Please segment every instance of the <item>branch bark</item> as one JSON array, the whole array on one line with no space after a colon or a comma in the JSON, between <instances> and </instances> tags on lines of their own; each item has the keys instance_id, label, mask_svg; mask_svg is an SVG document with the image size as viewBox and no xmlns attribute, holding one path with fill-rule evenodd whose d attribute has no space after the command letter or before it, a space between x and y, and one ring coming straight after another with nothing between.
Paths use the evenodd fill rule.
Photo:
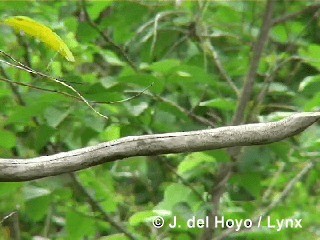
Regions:
<instances>
[{"instance_id":1,"label":"branch bark","mask_svg":"<svg viewBox=\"0 0 320 240\"><path fill-rule=\"evenodd\" d=\"M253 54L249 70L241 94L233 121L235 125L241 124L245 116L245 111L252 94L255 80L257 74L257 70L259 66L260 60L262 56L263 50L267 42L269 32L272 26L272 18L275 1L271 0L267 2L265 14L263 20L263 24L257 41L254 45L253 50Z\"/></svg>"},{"instance_id":2,"label":"branch bark","mask_svg":"<svg viewBox=\"0 0 320 240\"><path fill-rule=\"evenodd\" d=\"M273 26L275 26L294 19L299 17L303 15L309 14L313 14L319 10L320 8L320 4L314 4L316 5L311 5L297 12L292 13L278 18L273 20L272 23Z\"/></svg>"},{"instance_id":3,"label":"branch bark","mask_svg":"<svg viewBox=\"0 0 320 240\"><path fill-rule=\"evenodd\" d=\"M272 0L267 0L266 6L263 19L262 24L259 35L257 40L253 46L253 51L250 65L240 96L234 116L232 121L233 125L239 125L244 122L246 114L246 110L252 94L256 76L257 76L257 72L263 52L265 46L268 40L269 32L272 26L272 19L274 8L275 2ZM211 194L213 196L212 201L213 209L209 215L213 218L219 214L219 210L220 200L222 196L226 189L226 185L228 181L232 174L232 165L229 163L225 163L220 165L218 172L219 177L217 181L216 186L212 189ZM233 161L237 161L241 149L239 146L234 148L229 148L228 151L230 156ZM212 239L214 234L214 228L213 227L205 229L202 240Z\"/></svg>"},{"instance_id":4,"label":"branch bark","mask_svg":"<svg viewBox=\"0 0 320 240\"><path fill-rule=\"evenodd\" d=\"M259 123L236 126L230 126L213 129L185 132L181 132L125 137L117 140L75 150L52 155L26 159L0 159L0 181L24 181L76 171L107 162L110 162L134 156L147 156L174 153L191 152L210 150L238 146L260 145L275 142L290 137L299 133L315 122L320 118L320 112L307 112L294 114L280 121L265 123Z\"/></svg>"}]
</instances>

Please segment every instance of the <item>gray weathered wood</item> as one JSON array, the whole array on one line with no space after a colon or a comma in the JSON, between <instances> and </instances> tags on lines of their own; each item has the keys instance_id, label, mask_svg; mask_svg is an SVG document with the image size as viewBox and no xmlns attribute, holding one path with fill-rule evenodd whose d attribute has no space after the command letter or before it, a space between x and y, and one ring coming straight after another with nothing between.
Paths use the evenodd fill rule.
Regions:
<instances>
[{"instance_id":1,"label":"gray weathered wood","mask_svg":"<svg viewBox=\"0 0 320 240\"><path fill-rule=\"evenodd\" d=\"M265 144L279 141L299 133L315 122L320 118L320 113L316 112L308 113L300 113L294 114L280 121L267 123L259 123L236 126L230 126L197 131L183 132L124 137L117 140L103 143L71 151L58 153L53 155L26 159L0 159L0 181L23 181L41 178L79 170L100 164L135 156L143 156L173 153L192 152L217 149L236 146L244 146Z\"/></svg>"}]
</instances>

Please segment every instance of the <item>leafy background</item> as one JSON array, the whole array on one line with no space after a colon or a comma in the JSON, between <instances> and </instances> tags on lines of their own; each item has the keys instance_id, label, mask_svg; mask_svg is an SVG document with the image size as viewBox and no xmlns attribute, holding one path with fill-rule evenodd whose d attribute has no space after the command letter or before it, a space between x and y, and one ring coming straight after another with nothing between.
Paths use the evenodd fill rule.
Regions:
<instances>
[{"instance_id":1,"label":"leafy background","mask_svg":"<svg viewBox=\"0 0 320 240\"><path fill-rule=\"evenodd\" d=\"M2 49L26 65L50 75L63 78L91 101L119 101L133 96L154 83L147 91L132 100L114 104L95 104L96 108L111 119L107 122L82 103L64 95L6 82L2 79L73 94L62 86L3 64L1 68L0 97L0 154L2 158L19 157L32 157L70 150L126 136L177 131L186 131L230 125L237 103L237 95L218 70L212 55L216 56L237 88L241 89L250 64L253 43L259 32L265 5L264 1L196 2L125 1L81 2L73 1L45 2L39 1L13 2L0 3L0 18L19 15L27 16L50 27L66 42L76 59L75 63L70 63L40 42L4 26L0 26L0 44ZM18 211L19 231L22 239L35 239L40 236L50 239L194 239L202 237L204 229L170 228L155 229L150 222L153 216L160 215L169 220L175 215L181 223L194 215L200 218L206 216L212 208L210 191L216 184L218 166L231 160L226 150L147 157L136 157L99 166L78 172L22 183L0 183L0 214L4 217L13 212ZM317 124L298 136L270 145L244 148L220 203L220 212L225 218L238 219L253 218L262 213L264 208L283 196L268 214L273 220L285 218L302 218L303 228L278 231L265 228L229 235L227 239L319 239L319 168L317 164L320 128ZM260 63L254 89L254 95L247 114L247 122L273 121L297 111L317 111L320 101L319 20L315 10L274 25ZM275 18L300 11L311 5L314 1L280 1L276 3ZM9 240L15 233L10 227L12 216L2 221L1 236ZM283 193L292 179L297 179L287 195ZM297 174L310 165L302 178ZM214 232L218 237L225 230L219 229Z\"/></svg>"}]
</instances>

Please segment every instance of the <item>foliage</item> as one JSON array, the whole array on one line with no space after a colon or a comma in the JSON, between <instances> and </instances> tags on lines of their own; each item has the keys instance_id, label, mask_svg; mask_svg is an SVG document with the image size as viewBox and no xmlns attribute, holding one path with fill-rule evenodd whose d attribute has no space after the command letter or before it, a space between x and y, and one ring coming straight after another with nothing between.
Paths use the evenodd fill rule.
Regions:
<instances>
[{"instance_id":1,"label":"foliage","mask_svg":"<svg viewBox=\"0 0 320 240\"><path fill-rule=\"evenodd\" d=\"M208 120L216 127L230 125L238 102L238 95L217 66L217 58L237 89L241 90L250 65L253 44L259 33L265 8L265 2L243 1L190 2L186 1L167 2L157 1L119 1L87 2L67 1L9 2L0 5L0 16L2 20L12 16L27 16L49 27L60 36L74 55L75 62L69 62L36 40L0 25L0 48L26 65L54 77L61 78L77 90L104 115L109 117L108 121L92 112L82 101L58 93L75 94L71 90L59 84L1 63L0 74L0 154L1 158L18 157L25 158L65 151L133 135L205 129L208 125L191 117L190 113ZM128 239L131 235L137 239L196 239L203 235L204 229L188 229L183 223L191 217L204 218L212 208L212 189L216 186L219 166L231 161L228 150L222 150L148 157L136 157L91 168L72 175L57 176L23 183L0 183L0 212L3 217L15 211L19 212L19 222L22 239L33 239L36 235L54 239ZM247 122L272 121L297 111L317 111L320 102L319 25L318 15L302 14L273 26L260 62L252 99L249 104L246 116ZM254 219L264 208L277 199L288 184L308 163L318 158L320 127L316 125L298 136L269 145L244 148L233 169L234 173L221 200L220 212L226 219ZM268 213L272 219L302 218L302 228L278 230L264 228L232 235L226 239L319 239L319 166L315 165L293 188L291 194ZM305 9L313 1L278 1L273 18L277 18ZM157 229L152 226L153 216L161 216L170 222L175 215L182 227L173 230L167 226ZM116 102L136 95L149 86L148 90L128 101L106 104L97 102ZM10 233L4 219L1 231ZM218 228L217 236L224 231Z\"/></svg>"}]
</instances>

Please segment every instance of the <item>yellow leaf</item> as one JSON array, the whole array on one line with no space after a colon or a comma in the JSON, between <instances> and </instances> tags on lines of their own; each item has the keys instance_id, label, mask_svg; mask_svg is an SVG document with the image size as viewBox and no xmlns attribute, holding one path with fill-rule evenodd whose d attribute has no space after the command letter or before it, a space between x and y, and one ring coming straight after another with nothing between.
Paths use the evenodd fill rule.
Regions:
<instances>
[{"instance_id":1,"label":"yellow leaf","mask_svg":"<svg viewBox=\"0 0 320 240\"><path fill-rule=\"evenodd\" d=\"M30 18L23 16L13 16L15 17L10 17L1 22L19 31L23 31L24 32L28 35L32 36L38 39L46 44L52 49L59 53L63 56L69 61L74 62L75 60L73 55L67 46L57 34L55 33L49 28L44 25L37 22Z\"/></svg>"}]
</instances>

